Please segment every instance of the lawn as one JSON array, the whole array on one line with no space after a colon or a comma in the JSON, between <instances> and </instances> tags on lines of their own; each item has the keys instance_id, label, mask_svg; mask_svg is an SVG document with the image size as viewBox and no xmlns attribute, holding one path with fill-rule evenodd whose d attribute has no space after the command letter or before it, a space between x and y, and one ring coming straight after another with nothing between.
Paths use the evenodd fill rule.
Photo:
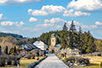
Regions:
<instances>
[{"instance_id":1,"label":"lawn","mask_svg":"<svg viewBox=\"0 0 102 68\"><path fill-rule=\"evenodd\" d=\"M101 65L92 63L91 62L90 66L80 67L82 66L73 66L76 68L102 68L102 67L99 66Z\"/></svg>"},{"instance_id":2,"label":"lawn","mask_svg":"<svg viewBox=\"0 0 102 68\"><path fill-rule=\"evenodd\" d=\"M80 67L82 66L75 66L73 67L80 68L102 68L100 65L100 64L102 61L102 57L100 56L92 56L94 57L88 56L84 56L84 58L88 58L90 62L90 66ZM67 58L70 57L72 56L67 56ZM92 57L92 62L91 60Z\"/></svg>"},{"instance_id":3,"label":"lawn","mask_svg":"<svg viewBox=\"0 0 102 68\"><path fill-rule=\"evenodd\" d=\"M20 63L20 64L19 68L23 68L32 63L36 62L38 60L34 59L21 58ZM8 65L4 67L0 67L1 68L17 68L17 66ZM39 59L43 58L44 57L40 57Z\"/></svg>"}]
</instances>

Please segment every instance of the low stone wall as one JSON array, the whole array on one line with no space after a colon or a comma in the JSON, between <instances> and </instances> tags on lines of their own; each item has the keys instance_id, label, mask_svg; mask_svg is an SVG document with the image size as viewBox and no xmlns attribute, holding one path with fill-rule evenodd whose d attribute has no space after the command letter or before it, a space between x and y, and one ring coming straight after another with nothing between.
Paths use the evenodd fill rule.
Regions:
<instances>
[{"instance_id":1,"label":"low stone wall","mask_svg":"<svg viewBox=\"0 0 102 68\"><path fill-rule=\"evenodd\" d=\"M68 66L70 67L68 68L76 68L74 67L70 64L64 60L60 57L55 54L56 56Z\"/></svg>"},{"instance_id":2,"label":"low stone wall","mask_svg":"<svg viewBox=\"0 0 102 68\"><path fill-rule=\"evenodd\" d=\"M48 57L46 55L45 57L33 63L32 63L25 67L26 68L33 68L43 60Z\"/></svg>"}]
</instances>

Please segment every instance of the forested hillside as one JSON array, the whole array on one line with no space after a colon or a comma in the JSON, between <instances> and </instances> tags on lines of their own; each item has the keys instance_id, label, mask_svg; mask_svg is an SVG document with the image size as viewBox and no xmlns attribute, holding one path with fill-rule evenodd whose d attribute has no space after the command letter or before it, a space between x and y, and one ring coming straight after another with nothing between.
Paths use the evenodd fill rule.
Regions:
<instances>
[{"instance_id":1,"label":"forested hillside","mask_svg":"<svg viewBox=\"0 0 102 68\"><path fill-rule=\"evenodd\" d=\"M12 36L13 37L17 39L18 41L21 37L22 38L24 37L21 35L9 33L6 33L0 32L0 37Z\"/></svg>"}]
</instances>

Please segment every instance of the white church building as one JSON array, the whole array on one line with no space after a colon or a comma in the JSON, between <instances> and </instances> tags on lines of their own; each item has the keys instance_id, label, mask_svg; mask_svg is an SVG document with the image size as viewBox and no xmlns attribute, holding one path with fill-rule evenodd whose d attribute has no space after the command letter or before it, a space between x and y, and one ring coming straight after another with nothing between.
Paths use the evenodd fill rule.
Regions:
<instances>
[{"instance_id":1,"label":"white church building","mask_svg":"<svg viewBox=\"0 0 102 68\"><path fill-rule=\"evenodd\" d=\"M48 46L43 42L39 40L37 41L36 41L32 44L34 45L41 49L42 50L46 50L47 51L48 50Z\"/></svg>"}]
</instances>

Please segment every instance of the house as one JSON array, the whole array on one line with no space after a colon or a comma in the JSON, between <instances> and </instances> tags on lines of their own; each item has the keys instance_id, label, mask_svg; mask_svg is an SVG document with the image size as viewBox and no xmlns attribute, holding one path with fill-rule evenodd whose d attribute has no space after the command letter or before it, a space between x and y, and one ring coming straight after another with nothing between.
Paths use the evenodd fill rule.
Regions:
<instances>
[{"instance_id":1,"label":"house","mask_svg":"<svg viewBox=\"0 0 102 68\"><path fill-rule=\"evenodd\" d=\"M44 51L48 52L48 47L45 43L40 40L36 41L32 44L39 48L43 51L46 50Z\"/></svg>"},{"instance_id":2,"label":"house","mask_svg":"<svg viewBox=\"0 0 102 68\"><path fill-rule=\"evenodd\" d=\"M28 54L33 50L41 50L39 48L32 44L28 43L24 45L23 44L20 48L19 46L20 52L20 53L23 57L24 56Z\"/></svg>"}]
</instances>

